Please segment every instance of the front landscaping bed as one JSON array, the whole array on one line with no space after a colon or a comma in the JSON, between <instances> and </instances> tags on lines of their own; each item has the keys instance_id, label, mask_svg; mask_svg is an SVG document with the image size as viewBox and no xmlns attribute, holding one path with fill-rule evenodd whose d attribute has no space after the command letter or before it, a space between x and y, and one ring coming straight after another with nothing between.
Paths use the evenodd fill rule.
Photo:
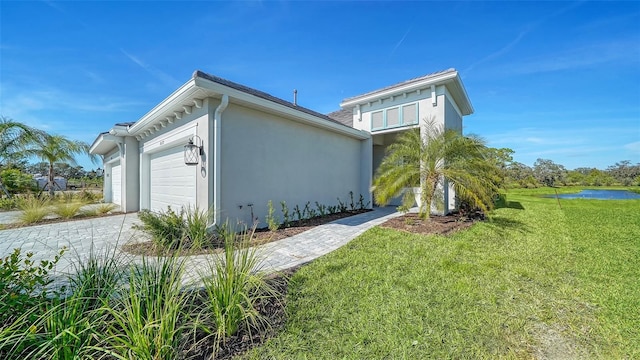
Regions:
<instances>
[{"instance_id":1,"label":"front landscaping bed","mask_svg":"<svg viewBox=\"0 0 640 360\"><path fill-rule=\"evenodd\" d=\"M435 215L426 220L420 219L416 213L408 213L401 216L390 219L380 226L383 227L407 232L416 234L433 235L448 235L467 228L484 218L480 212L471 216L464 215L460 213L454 213L443 216L439 216Z\"/></svg>"},{"instance_id":2,"label":"front landscaping bed","mask_svg":"<svg viewBox=\"0 0 640 360\"><path fill-rule=\"evenodd\" d=\"M282 226L273 232L267 228L256 229L253 233L249 245L254 246L265 244L271 242L281 240L296 235L311 229L319 225L325 224L336 220L364 213L372 210L363 209L365 210L350 210L343 212L301 220L291 221L288 227ZM206 247L186 249L172 249L160 246L152 241L144 241L142 242L132 242L122 246L122 250L133 255L162 256L166 256L175 254L184 255L195 255L210 254L220 252L221 248L215 244Z\"/></svg>"}]
</instances>

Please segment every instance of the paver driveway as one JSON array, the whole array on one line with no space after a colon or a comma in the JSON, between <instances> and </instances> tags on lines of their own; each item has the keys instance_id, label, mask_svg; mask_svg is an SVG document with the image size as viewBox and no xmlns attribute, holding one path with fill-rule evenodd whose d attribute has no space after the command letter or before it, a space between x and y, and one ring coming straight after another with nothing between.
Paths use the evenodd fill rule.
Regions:
<instances>
[{"instance_id":1,"label":"paver driveway","mask_svg":"<svg viewBox=\"0 0 640 360\"><path fill-rule=\"evenodd\" d=\"M138 241L147 237L140 231L131 229L133 224L140 223L136 213L120 215L11 229L0 230L0 257L6 257L16 248L22 248L23 253L34 252L33 260L50 259L65 245L69 250L62 258L55 271L63 273L73 270L72 263L81 259L86 259L92 249L98 254L103 254L108 250L112 251L129 241ZM383 207L373 211L341 219L316 227L301 234L259 246L258 252L263 256L262 270L269 271L281 270L311 261L344 245L368 229L400 214L392 207ZM197 269L203 266L211 255L198 255L187 258L187 274L197 275ZM140 257L128 256L135 260Z\"/></svg>"}]
</instances>

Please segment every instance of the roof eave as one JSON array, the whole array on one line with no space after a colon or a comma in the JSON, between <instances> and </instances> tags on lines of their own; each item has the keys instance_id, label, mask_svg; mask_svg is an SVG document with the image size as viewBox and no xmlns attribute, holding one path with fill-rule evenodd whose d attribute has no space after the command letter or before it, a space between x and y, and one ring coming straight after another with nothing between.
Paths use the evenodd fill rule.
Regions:
<instances>
[{"instance_id":1,"label":"roof eave","mask_svg":"<svg viewBox=\"0 0 640 360\"><path fill-rule=\"evenodd\" d=\"M111 151L111 150L117 146L113 140L113 136L108 133L101 133L94 141L89 150L90 154L100 155L104 155Z\"/></svg>"},{"instance_id":2,"label":"roof eave","mask_svg":"<svg viewBox=\"0 0 640 360\"><path fill-rule=\"evenodd\" d=\"M192 78L175 91L169 96L143 116L137 121L129 127L128 131L131 136L137 135L158 119L162 114L179 105L194 94L198 90L195 84L195 80Z\"/></svg>"},{"instance_id":3,"label":"roof eave","mask_svg":"<svg viewBox=\"0 0 640 360\"><path fill-rule=\"evenodd\" d=\"M344 109L373 102L381 98L385 98L396 95L411 92L429 87L432 85L451 85L450 90L463 114L465 116L473 113L474 111L464 86L457 71L453 70L408 83L403 83L391 88L387 88L351 98L346 99L339 105Z\"/></svg>"}]
</instances>

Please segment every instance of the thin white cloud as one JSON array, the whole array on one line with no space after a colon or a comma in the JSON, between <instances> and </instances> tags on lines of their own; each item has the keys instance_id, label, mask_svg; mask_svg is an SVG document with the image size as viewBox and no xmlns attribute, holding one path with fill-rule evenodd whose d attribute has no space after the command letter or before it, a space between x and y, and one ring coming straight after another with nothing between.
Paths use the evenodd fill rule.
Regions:
<instances>
[{"instance_id":1,"label":"thin white cloud","mask_svg":"<svg viewBox=\"0 0 640 360\"><path fill-rule=\"evenodd\" d=\"M404 41L407 36L411 30L409 27L402 37L396 44L393 48L389 55L389 57L391 57Z\"/></svg>"},{"instance_id":2,"label":"thin white cloud","mask_svg":"<svg viewBox=\"0 0 640 360\"><path fill-rule=\"evenodd\" d=\"M559 53L553 54L531 59L520 63L511 63L501 67L501 72L509 74L530 74L559 71L573 69L590 68L599 65L610 63L627 63L635 65L640 64L640 50L637 39L615 41L613 42L599 43L572 49Z\"/></svg>"},{"instance_id":3,"label":"thin white cloud","mask_svg":"<svg viewBox=\"0 0 640 360\"><path fill-rule=\"evenodd\" d=\"M636 141L636 142L629 143L625 145L624 146L625 149L633 152L637 152L640 156L640 141Z\"/></svg>"},{"instance_id":4,"label":"thin white cloud","mask_svg":"<svg viewBox=\"0 0 640 360\"><path fill-rule=\"evenodd\" d=\"M515 47L530 33L547 21L563 14L581 5L582 1L574 2L562 8L527 25L524 30L519 33L515 38L503 47L476 61L463 70L464 74L469 72L479 65L501 57L511 51Z\"/></svg>"},{"instance_id":5,"label":"thin white cloud","mask_svg":"<svg viewBox=\"0 0 640 360\"><path fill-rule=\"evenodd\" d=\"M120 48L121 53L125 55L128 59L143 69L155 78L160 81L166 85L174 87L181 85L179 81L168 74L152 66L144 61L138 57L128 52L122 48Z\"/></svg>"},{"instance_id":6,"label":"thin white cloud","mask_svg":"<svg viewBox=\"0 0 640 360\"><path fill-rule=\"evenodd\" d=\"M59 112L63 111L68 112L82 112L103 113L124 112L129 111L142 104L142 103L125 99L110 97L98 94L78 93L70 93L59 88L49 87L43 87L26 90L15 89L3 84L0 88L0 111L2 115L11 117L19 121L24 121L23 118L38 118L34 114L42 111Z\"/></svg>"},{"instance_id":7,"label":"thin white cloud","mask_svg":"<svg viewBox=\"0 0 640 360\"><path fill-rule=\"evenodd\" d=\"M527 30L522 32L513 40L505 46L496 51L473 63L462 72L467 73L474 69L477 66L481 64L497 58L507 53L517 45L524 37L526 35L531 31Z\"/></svg>"}]
</instances>

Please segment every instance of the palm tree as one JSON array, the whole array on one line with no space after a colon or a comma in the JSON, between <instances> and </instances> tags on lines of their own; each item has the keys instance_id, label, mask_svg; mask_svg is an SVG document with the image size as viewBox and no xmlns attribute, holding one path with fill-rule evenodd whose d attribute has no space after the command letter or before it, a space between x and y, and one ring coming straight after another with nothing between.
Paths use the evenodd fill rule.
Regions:
<instances>
[{"instance_id":1,"label":"palm tree","mask_svg":"<svg viewBox=\"0 0 640 360\"><path fill-rule=\"evenodd\" d=\"M431 211L431 204L438 188L446 186L445 180L453 187L458 198L485 211L491 208L493 195L498 192L495 167L485 157L487 149L483 140L474 135L464 136L454 130L447 130L431 121L425 121L422 131L418 128L409 130L399 135L396 142L388 147L386 155L376 173L373 183L374 196L377 203L385 205L393 198L400 195L404 190L403 205L409 207L413 205L413 191L404 191L408 188L419 187L421 199L419 216L424 219L428 219Z\"/></svg>"},{"instance_id":2,"label":"palm tree","mask_svg":"<svg viewBox=\"0 0 640 360\"><path fill-rule=\"evenodd\" d=\"M40 131L33 129L26 125L12 120L3 116L0 119L0 171L6 164L23 156L21 152L34 138ZM10 194L0 180L0 188L8 197Z\"/></svg>"},{"instance_id":3,"label":"palm tree","mask_svg":"<svg viewBox=\"0 0 640 360\"><path fill-rule=\"evenodd\" d=\"M76 165L75 156L83 154L89 155L95 162L95 155L88 154L90 146L86 142L72 140L60 135L45 135L43 136L37 136L29 147L25 151L26 155L35 157L49 164L48 180L49 193L52 198L54 195L54 187L55 181L54 164L62 162L70 163Z\"/></svg>"}]
</instances>

